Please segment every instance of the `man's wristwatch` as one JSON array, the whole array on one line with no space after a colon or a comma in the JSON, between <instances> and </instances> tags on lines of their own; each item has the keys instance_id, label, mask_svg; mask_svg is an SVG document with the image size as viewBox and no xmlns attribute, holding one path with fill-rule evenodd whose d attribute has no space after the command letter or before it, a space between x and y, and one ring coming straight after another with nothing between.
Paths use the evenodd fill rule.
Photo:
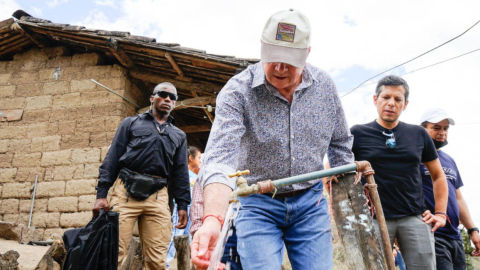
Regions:
<instances>
[{"instance_id":1,"label":"man's wristwatch","mask_svg":"<svg viewBox=\"0 0 480 270\"><path fill-rule=\"evenodd\" d=\"M479 229L477 227L473 227L473 228L467 230L468 234L471 235L474 231L479 232Z\"/></svg>"}]
</instances>

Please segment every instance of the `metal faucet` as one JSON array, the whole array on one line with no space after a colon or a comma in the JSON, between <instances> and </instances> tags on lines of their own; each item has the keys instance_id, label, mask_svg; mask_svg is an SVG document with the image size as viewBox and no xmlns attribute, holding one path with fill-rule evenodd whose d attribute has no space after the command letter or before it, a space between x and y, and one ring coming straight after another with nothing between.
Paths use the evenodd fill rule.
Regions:
<instances>
[{"instance_id":1,"label":"metal faucet","mask_svg":"<svg viewBox=\"0 0 480 270\"><path fill-rule=\"evenodd\" d=\"M250 173L249 169L244 171L238 171L235 173L227 175L231 178L238 177L236 184L238 188L231 193L229 203L234 203L238 202L238 197L245 197L252 194L259 194L266 193L270 192L274 190L273 181L269 180L258 182L257 184L253 184L249 186L246 180L242 175L245 175Z\"/></svg>"}]
</instances>

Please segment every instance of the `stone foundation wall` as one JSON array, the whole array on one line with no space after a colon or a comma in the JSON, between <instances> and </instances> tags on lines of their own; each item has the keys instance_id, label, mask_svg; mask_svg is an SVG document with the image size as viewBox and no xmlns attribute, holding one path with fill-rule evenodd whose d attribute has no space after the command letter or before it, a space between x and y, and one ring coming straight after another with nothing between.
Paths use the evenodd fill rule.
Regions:
<instances>
[{"instance_id":1,"label":"stone foundation wall","mask_svg":"<svg viewBox=\"0 0 480 270\"><path fill-rule=\"evenodd\" d=\"M90 81L93 79L138 103L144 98L138 88L130 82L125 69L116 65L102 65L104 60L101 55L94 53L69 55L68 49L61 47L40 50L32 49L25 53L16 55L13 61L0 61L0 111L19 109L24 111L21 121L6 121L0 118L0 220L28 224L32 193L36 175L39 175L32 221L32 226L36 226L36 239L48 239L54 234L62 235L65 229L84 226L91 218L91 209L95 200L95 189L99 168L119 124L124 118L135 114L135 108L127 102ZM54 73L59 75L55 81Z\"/></svg>"}]
</instances>

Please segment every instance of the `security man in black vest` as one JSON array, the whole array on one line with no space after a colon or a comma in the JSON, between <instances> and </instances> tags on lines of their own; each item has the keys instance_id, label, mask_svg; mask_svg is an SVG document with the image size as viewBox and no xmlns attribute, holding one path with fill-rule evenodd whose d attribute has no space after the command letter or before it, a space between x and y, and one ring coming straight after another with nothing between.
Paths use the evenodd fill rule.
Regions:
<instances>
[{"instance_id":1,"label":"security man in black vest","mask_svg":"<svg viewBox=\"0 0 480 270\"><path fill-rule=\"evenodd\" d=\"M187 208L191 200L188 171L186 134L174 125L174 119L170 114L178 97L175 86L167 81L156 86L150 99L151 103L151 109L143 114L126 118L120 125L100 169L97 191L97 199L93 208L94 215L98 214L101 209L119 211L119 246L118 269L123 261L131 238L134 225L138 219L139 230L142 249L143 262L145 269L166 269L166 257L172 229L171 216L168 202L167 183L178 207L179 224L177 228L185 228L188 220ZM114 185L110 203L106 199L109 188Z\"/></svg>"}]
</instances>

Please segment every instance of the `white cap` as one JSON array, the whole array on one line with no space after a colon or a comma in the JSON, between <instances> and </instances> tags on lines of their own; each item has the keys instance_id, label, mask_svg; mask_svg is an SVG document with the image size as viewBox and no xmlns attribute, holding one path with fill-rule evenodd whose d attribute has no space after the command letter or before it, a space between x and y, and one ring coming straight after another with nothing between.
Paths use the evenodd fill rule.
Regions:
<instances>
[{"instance_id":1,"label":"white cap","mask_svg":"<svg viewBox=\"0 0 480 270\"><path fill-rule=\"evenodd\" d=\"M455 121L447 115L446 111L442 109L438 108L431 108L433 109L429 109L423 113L420 119L420 123L427 122L436 124L446 119L448 120L450 125L455 125Z\"/></svg>"},{"instance_id":2,"label":"white cap","mask_svg":"<svg viewBox=\"0 0 480 270\"><path fill-rule=\"evenodd\" d=\"M310 43L310 24L308 19L302 12L291 9L290 10L277 12L270 17L265 26L262 35L261 61L266 63L273 62L277 62L289 64L298 67L302 67L305 65L308 54L308 50Z\"/></svg>"}]
</instances>

